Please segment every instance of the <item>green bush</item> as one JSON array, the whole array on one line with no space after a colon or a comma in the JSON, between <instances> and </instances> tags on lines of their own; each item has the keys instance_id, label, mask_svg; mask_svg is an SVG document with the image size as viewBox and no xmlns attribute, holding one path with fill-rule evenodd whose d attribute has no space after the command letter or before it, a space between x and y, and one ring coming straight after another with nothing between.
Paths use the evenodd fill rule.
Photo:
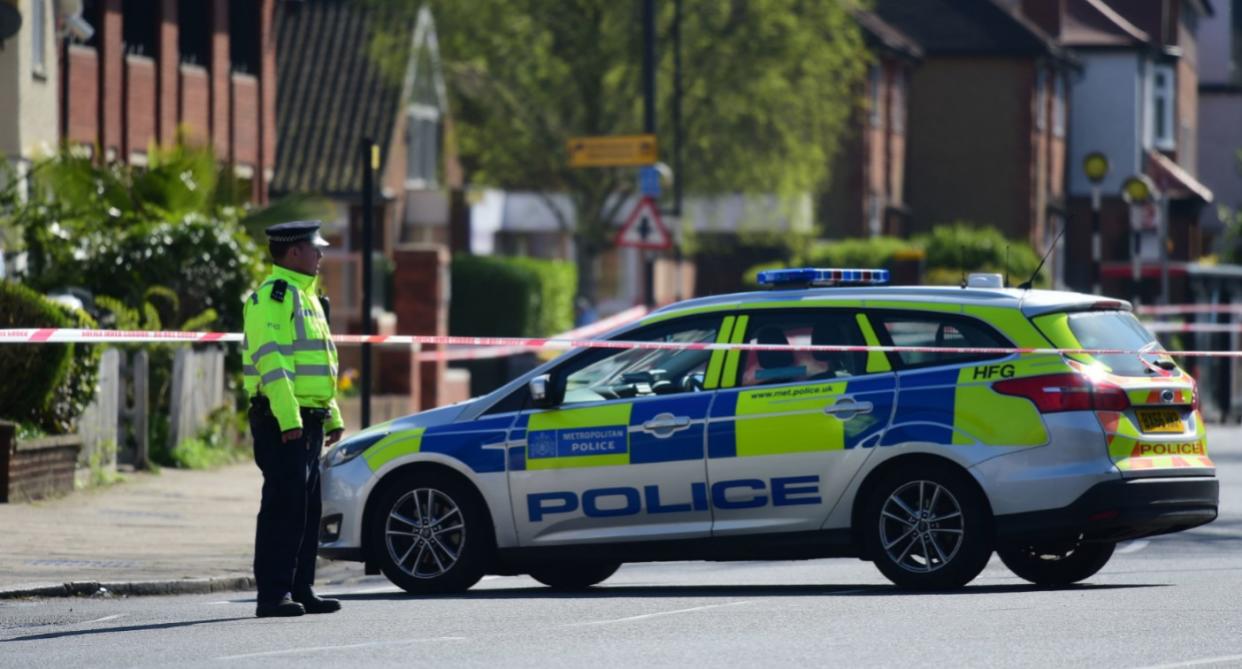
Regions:
<instances>
[{"instance_id":1,"label":"green bush","mask_svg":"<svg viewBox=\"0 0 1242 669\"><path fill-rule=\"evenodd\" d=\"M100 360L102 353L100 345L75 344L71 347L72 353L70 368L63 382L57 386L43 409L39 412L38 423L50 433L65 434L75 431L77 420L86 408L94 399L98 391L98 377ZM93 318L81 310L70 310L61 308L71 322L70 327L80 329L93 329L98 326Z\"/></svg>"},{"instance_id":2,"label":"green bush","mask_svg":"<svg viewBox=\"0 0 1242 669\"><path fill-rule=\"evenodd\" d=\"M957 272L959 281L961 272L989 272L1004 273L1007 266L1012 286L1018 284L1031 276L1039 262L1039 257L1029 244L1019 241L1008 240L998 229L987 227L977 227L961 221L949 225L937 226L929 233L916 237L915 242L926 251L926 266L929 270L936 269L952 270Z\"/></svg>"},{"instance_id":3,"label":"green bush","mask_svg":"<svg viewBox=\"0 0 1242 669\"><path fill-rule=\"evenodd\" d=\"M451 273L450 333L463 336L493 336L540 337L567 330L572 327L574 313L573 300L577 282L576 271L572 263L524 258L503 258L460 254L453 259Z\"/></svg>"},{"instance_id":4,"label":"green bush","mask_svg":"<svg viewBox=\"0 0 1242 669\"><path fill-rule=\"evenodd\" d=\"M756 285L756 275L759 271L793 266L858 268L881 267L891 268L895 259L922 256L924 270L923 283L931 285L953 285L959 282L963 273L980 272L1009 273L1010 285L1017 285L1031 276L1039 262L1039 256L1026 242L1009 240L996 228L974 226L964 221L938 227L909 241L891 237L859 238L817 242L789 264L773 262L755 266L746 271L747 285ZM1042 275L1033 282L1038 286L1047 285L1046 279Z\"/></svg>"},{"instance_id":5,"label":"green bush","mask_svg":"<svg viewBox=\"0 0 1242 669\"><path fill-rule=\"evenodd\" d=\"M208 417L208 421L195 437L183 440L177 446L166 458L160 457L159 462L183 469L209 469L241 461L250 457L250 450L241 438L245 429L245 415L229 406L225 406L216 410Z\"/></svg>"},{"instance_id":6,"label":"green bush","mask_svg":"<svg viewBox=\"0 0 1242 669\"><path fill-rule=\"evenodd\" d=\"M0 417L20 422L38 422L42 411L49 405L57 389L71 372L74 353L72 344L55 344L7 345L0 346L0 389ZM0 328L73 328L73 323L60 307L29 288L13 282L0 281Z\"/></svg>"},{"instance_id":7,"label":"green bush","mask_svg":"<svg viewBox=\"0 0 1242 669\"><path fill-rule=\"evenodd\" d=\"M918 248L915 244L909 241L892 237L874 237L845 239L828 242L818 242L811 246L801 258L805 266L853 268L870 268L889 267L894 257L902 253L908 253Z\"/></svg>"}]
</instances>

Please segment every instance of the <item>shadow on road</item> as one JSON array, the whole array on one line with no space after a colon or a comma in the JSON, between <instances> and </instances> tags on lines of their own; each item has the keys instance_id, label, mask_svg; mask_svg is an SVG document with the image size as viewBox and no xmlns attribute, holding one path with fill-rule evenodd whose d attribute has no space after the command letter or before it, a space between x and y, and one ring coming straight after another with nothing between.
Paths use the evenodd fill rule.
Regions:
<instances>
[{"instance_id":1,"label":"shadow on road","mask_svg":"<svg viewBox=\"0 0 1242 669\"><path fill-rule=\"evenodd\" d=\"M427 599L453 599L476 600L503 599L565 599L727 597L837 597L973 595L1040 592L1061 590L1082 592L1104 590L1165 587L1165 584L1083 584L1056 588L1042 587L1028 584L965 587L959 590L919 592L899 589L893 586L873 585L723 585L701 586L624 586L591 588L583 591L567 592L538 587L483 589L448 595L421 596L404 593L381 593L333 594L336 599L363 601Z\"/></svg>"},{"instance_id":2,"label":"shadow on road","mask_svg":"<svg viewBox=\"0 0 1242 669\"><path fill-rule=\"evenodd\" d=\"M0 640L0 643L5 643L21 641L32 641L53 639L78 636L167 629L251 619L251 617L231 617L200 620L142 625L136 625L57 632L31 635Z\"/></svg>"}]
</instances>

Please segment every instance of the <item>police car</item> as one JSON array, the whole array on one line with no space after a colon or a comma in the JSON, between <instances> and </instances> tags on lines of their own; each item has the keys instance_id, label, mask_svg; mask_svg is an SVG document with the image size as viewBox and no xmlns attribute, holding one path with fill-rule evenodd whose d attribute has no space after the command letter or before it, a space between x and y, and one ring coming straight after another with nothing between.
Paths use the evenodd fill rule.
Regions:
<instances>
[{"instance_id":1,"label":"police car","mask_svg":"<svg viewBox=\"0 0 1242 669\"><path fill-rule=\"evenodd\" d=\"M467 590L485 574L527 574L555 589L585 588L603 581L627 561L857 558L872 561L895 585L918 590L960 587L979 575L994 551L1016 575L1040 585L1068 584L1091 577L1108 562L1118 541L1185 530L1215 519L1219 494L1194 380L1177 366L1123 302L1067 292L1002 288L999 275L972 275L963 287L889 287L886 271L803 269L764 273L765 291L694 299L661 309L604 339L651 342L859 346L857 351L590 348L571 351L484 397L377 425L335 446L325 458L321 556L363 561L412 594ZM1142 350L1142 354L1099 355L961 351L970 348L1055 348ZM865 349L879 345L939 349L890 352Z\"/></svg>"}]
</instances>

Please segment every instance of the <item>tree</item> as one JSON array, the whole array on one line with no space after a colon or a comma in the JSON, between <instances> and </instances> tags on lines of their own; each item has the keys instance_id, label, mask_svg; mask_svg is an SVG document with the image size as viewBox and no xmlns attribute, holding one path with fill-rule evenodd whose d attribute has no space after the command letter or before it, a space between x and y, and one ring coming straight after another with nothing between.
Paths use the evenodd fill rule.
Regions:
<instances>
[{"instance_id":1,"label":"tree","mask_svg":"<svg viewBox=\"0 0 1242 669\"><path fill-rule=\"evenodd\" d=\"M594 260L610 243L612 221L637 184L633 169L569 169L565 141L574 136L638 133L643 130L641 2L634 0L432 0L456 143L465 170L473 183L540 192L566 232L574 225L547 195L567 192L575 208L579 295L594 294ZM793 195L813 192L824 185L866 64L861 37L844 2L793 0L685 0L682 21L684 174L675 175L688 192L715 193L736 191ZM409 46L409 28L423 0L364 0L381 17L369 51L392 77L404 76ZM664 155L671 151L673 54L669 37L673 22L673 2L658 2L658 133Z\"/></svg>"}]
</instances>

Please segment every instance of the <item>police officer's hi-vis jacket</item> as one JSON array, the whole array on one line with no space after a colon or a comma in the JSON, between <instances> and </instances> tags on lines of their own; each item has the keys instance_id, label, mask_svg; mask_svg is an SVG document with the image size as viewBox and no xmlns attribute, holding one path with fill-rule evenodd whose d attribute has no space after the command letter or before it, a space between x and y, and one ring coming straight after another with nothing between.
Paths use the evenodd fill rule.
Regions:
<instances>
[{"instance_id":1,"label":"police officer's hi-vis jacket","mask_svg":"<svg viewBox=\"0 0 1242 669\"><path fill-rule=\"evenodd\" d=\"M324 424L324 432L329 433L344 426L335 397L338 369L337 351L332 341L327 320L317 297L318 278L277 266L246 302L244 309L243 371L245 388L250 397L265 396L282 432L303 428L299 408L327 409L330 415Z\"/></svg>"}]
</instances>

